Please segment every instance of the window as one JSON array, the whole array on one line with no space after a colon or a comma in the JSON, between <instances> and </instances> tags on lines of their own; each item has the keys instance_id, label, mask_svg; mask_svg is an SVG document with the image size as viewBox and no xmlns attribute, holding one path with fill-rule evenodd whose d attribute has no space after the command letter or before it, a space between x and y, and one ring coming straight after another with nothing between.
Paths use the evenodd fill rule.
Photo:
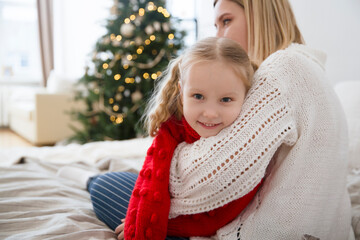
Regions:
<instances>
[{"instance_id":1,"label":"window","mask_svg":"<svg viewBox=\"0 0 360 240\"><path fill-rule=\"evenodd\" d=\"M39 44L38 28L37 15L36 0L0 0L0 73L0 83L41 83L41 68Z\"/></svg>"}]
</instances>

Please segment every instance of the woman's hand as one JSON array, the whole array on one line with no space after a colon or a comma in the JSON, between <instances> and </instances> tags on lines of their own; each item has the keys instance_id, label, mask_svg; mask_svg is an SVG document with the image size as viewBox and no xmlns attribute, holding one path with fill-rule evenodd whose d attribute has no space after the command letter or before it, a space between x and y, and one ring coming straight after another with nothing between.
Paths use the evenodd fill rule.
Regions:
<instances>
[{"instance_id":1,"label":"woman's hand","mask_svg":"<svg viewBox=\"0 0 360 240\"><path fill-rule=\"evenodd\" d=\"M118 236L117 239L119 240L123 240L124 238L124 231L125 219L123 219L121 220L122 224L119 225L115 230L115 234L119 235Z\"/></svg>"}]
</instances>

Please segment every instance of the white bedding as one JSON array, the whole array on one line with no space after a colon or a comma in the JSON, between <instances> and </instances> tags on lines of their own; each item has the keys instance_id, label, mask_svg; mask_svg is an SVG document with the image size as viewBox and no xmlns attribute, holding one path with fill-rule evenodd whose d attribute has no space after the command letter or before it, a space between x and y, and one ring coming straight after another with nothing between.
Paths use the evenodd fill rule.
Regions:
<instances>
[{"instance_id":1,"label":"white bedding","mask_svg":"<svg viewBox=\"0 0 360 240\"><path fill-rule=\"evenodd\" d=\"M16 240L35 239L67 239L71 240L88 239L115 239L115 235L107 226L97 219L92 209L89 193L78 183L56 176L58 169L65 165L69 165L97 172L112 171L138 171L141 167L146 152L151 143L151 139L136 139L127 141L105 142L99 142L82 145L73 144L66 146L35 148L23 148L0 151L0 239L12 239Z\"/></svg>"},{"instance_id":2,"label":"white bedding","mask_svg":"<svg viewBox=\"0 0 360 240\"><path fill-rule=\"evenodd\" d=\"M14 239L18 240L33 239L65 239L69 240L92 239L115 239L115 236L111 230L96 218L92 210L89 193L79 184L56 176L56 172L61 166L70 165L98 172L113 171L137 171L141 168L146 152L152 141L150 138L121 141L88 143L84 145L72 144L65 146L35 148L20 148L5 150L0 150L0 239ZM343 105L348 120L350 141L349 149L350 157L349 161L348 188L350 194L352 206L352 226L354 230L356 239L360 240L360 107L360 81L355 82L344 82L334 87Z\"/></svg>"}]
</instances>

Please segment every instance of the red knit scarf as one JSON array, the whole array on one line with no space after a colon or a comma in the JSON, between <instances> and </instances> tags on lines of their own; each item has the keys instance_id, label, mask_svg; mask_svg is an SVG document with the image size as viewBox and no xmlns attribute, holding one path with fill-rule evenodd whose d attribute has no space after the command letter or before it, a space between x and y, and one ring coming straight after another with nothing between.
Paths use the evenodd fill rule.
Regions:
<instances>
[{"instance_id":1,"label":"red knit scarf","mask_svg":"<svg viewBox=\"0 0 360 240\"><path fill-rule=\"evenodd\" d=\"M261 183L245 196L224 206L208 212L191 215L183 215L173 219L168 220L170 208L169 179L171 161L174 151L178 144L184 141L188 143L192 143L201 138L188 124L184 119L180 121L173 117L166 122L162 124L160 129L151 146L148 150L143 166L135 185L129 204L125 222L125 239L128 240L134 239L139 240L151 239L152 240L164 240L167 235L172 236L184 237L197 236L210 236L215 234L217 230L233 220L248 204L252 199Z\"/></svg>"}]
</instances>

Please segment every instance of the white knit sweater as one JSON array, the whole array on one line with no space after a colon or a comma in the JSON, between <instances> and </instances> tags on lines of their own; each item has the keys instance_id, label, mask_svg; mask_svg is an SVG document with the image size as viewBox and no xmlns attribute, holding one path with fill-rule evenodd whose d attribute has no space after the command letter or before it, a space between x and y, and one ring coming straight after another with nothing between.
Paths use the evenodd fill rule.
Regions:
<instances>
[{"instance_id":1,"label":"white knit sweater","mask_svg":"<svg viewBox=\"0 0 360 240\"><path fill-rule=\"evenodd\" d=\"M306 234L325 240L348 240L351 229L350 201L346 188L347 160L347 129L343 111L331 85L327 82L324 71L325 55L300 44L293 44L286 49L278 51L267 58L261 65L255 75L253 85L248 94L240 116L231 126L221 131L217 136L202 139L192 144L181 143L175 151L171 167L170 182L171 202L170 217L207 211L217 208L246 194L252 189L265 177L265 182L250 205L232 222L218 231L212 239L231 240L262 240L266 239L281 240L300 240Z\"/></svg>"}]
</instances>

